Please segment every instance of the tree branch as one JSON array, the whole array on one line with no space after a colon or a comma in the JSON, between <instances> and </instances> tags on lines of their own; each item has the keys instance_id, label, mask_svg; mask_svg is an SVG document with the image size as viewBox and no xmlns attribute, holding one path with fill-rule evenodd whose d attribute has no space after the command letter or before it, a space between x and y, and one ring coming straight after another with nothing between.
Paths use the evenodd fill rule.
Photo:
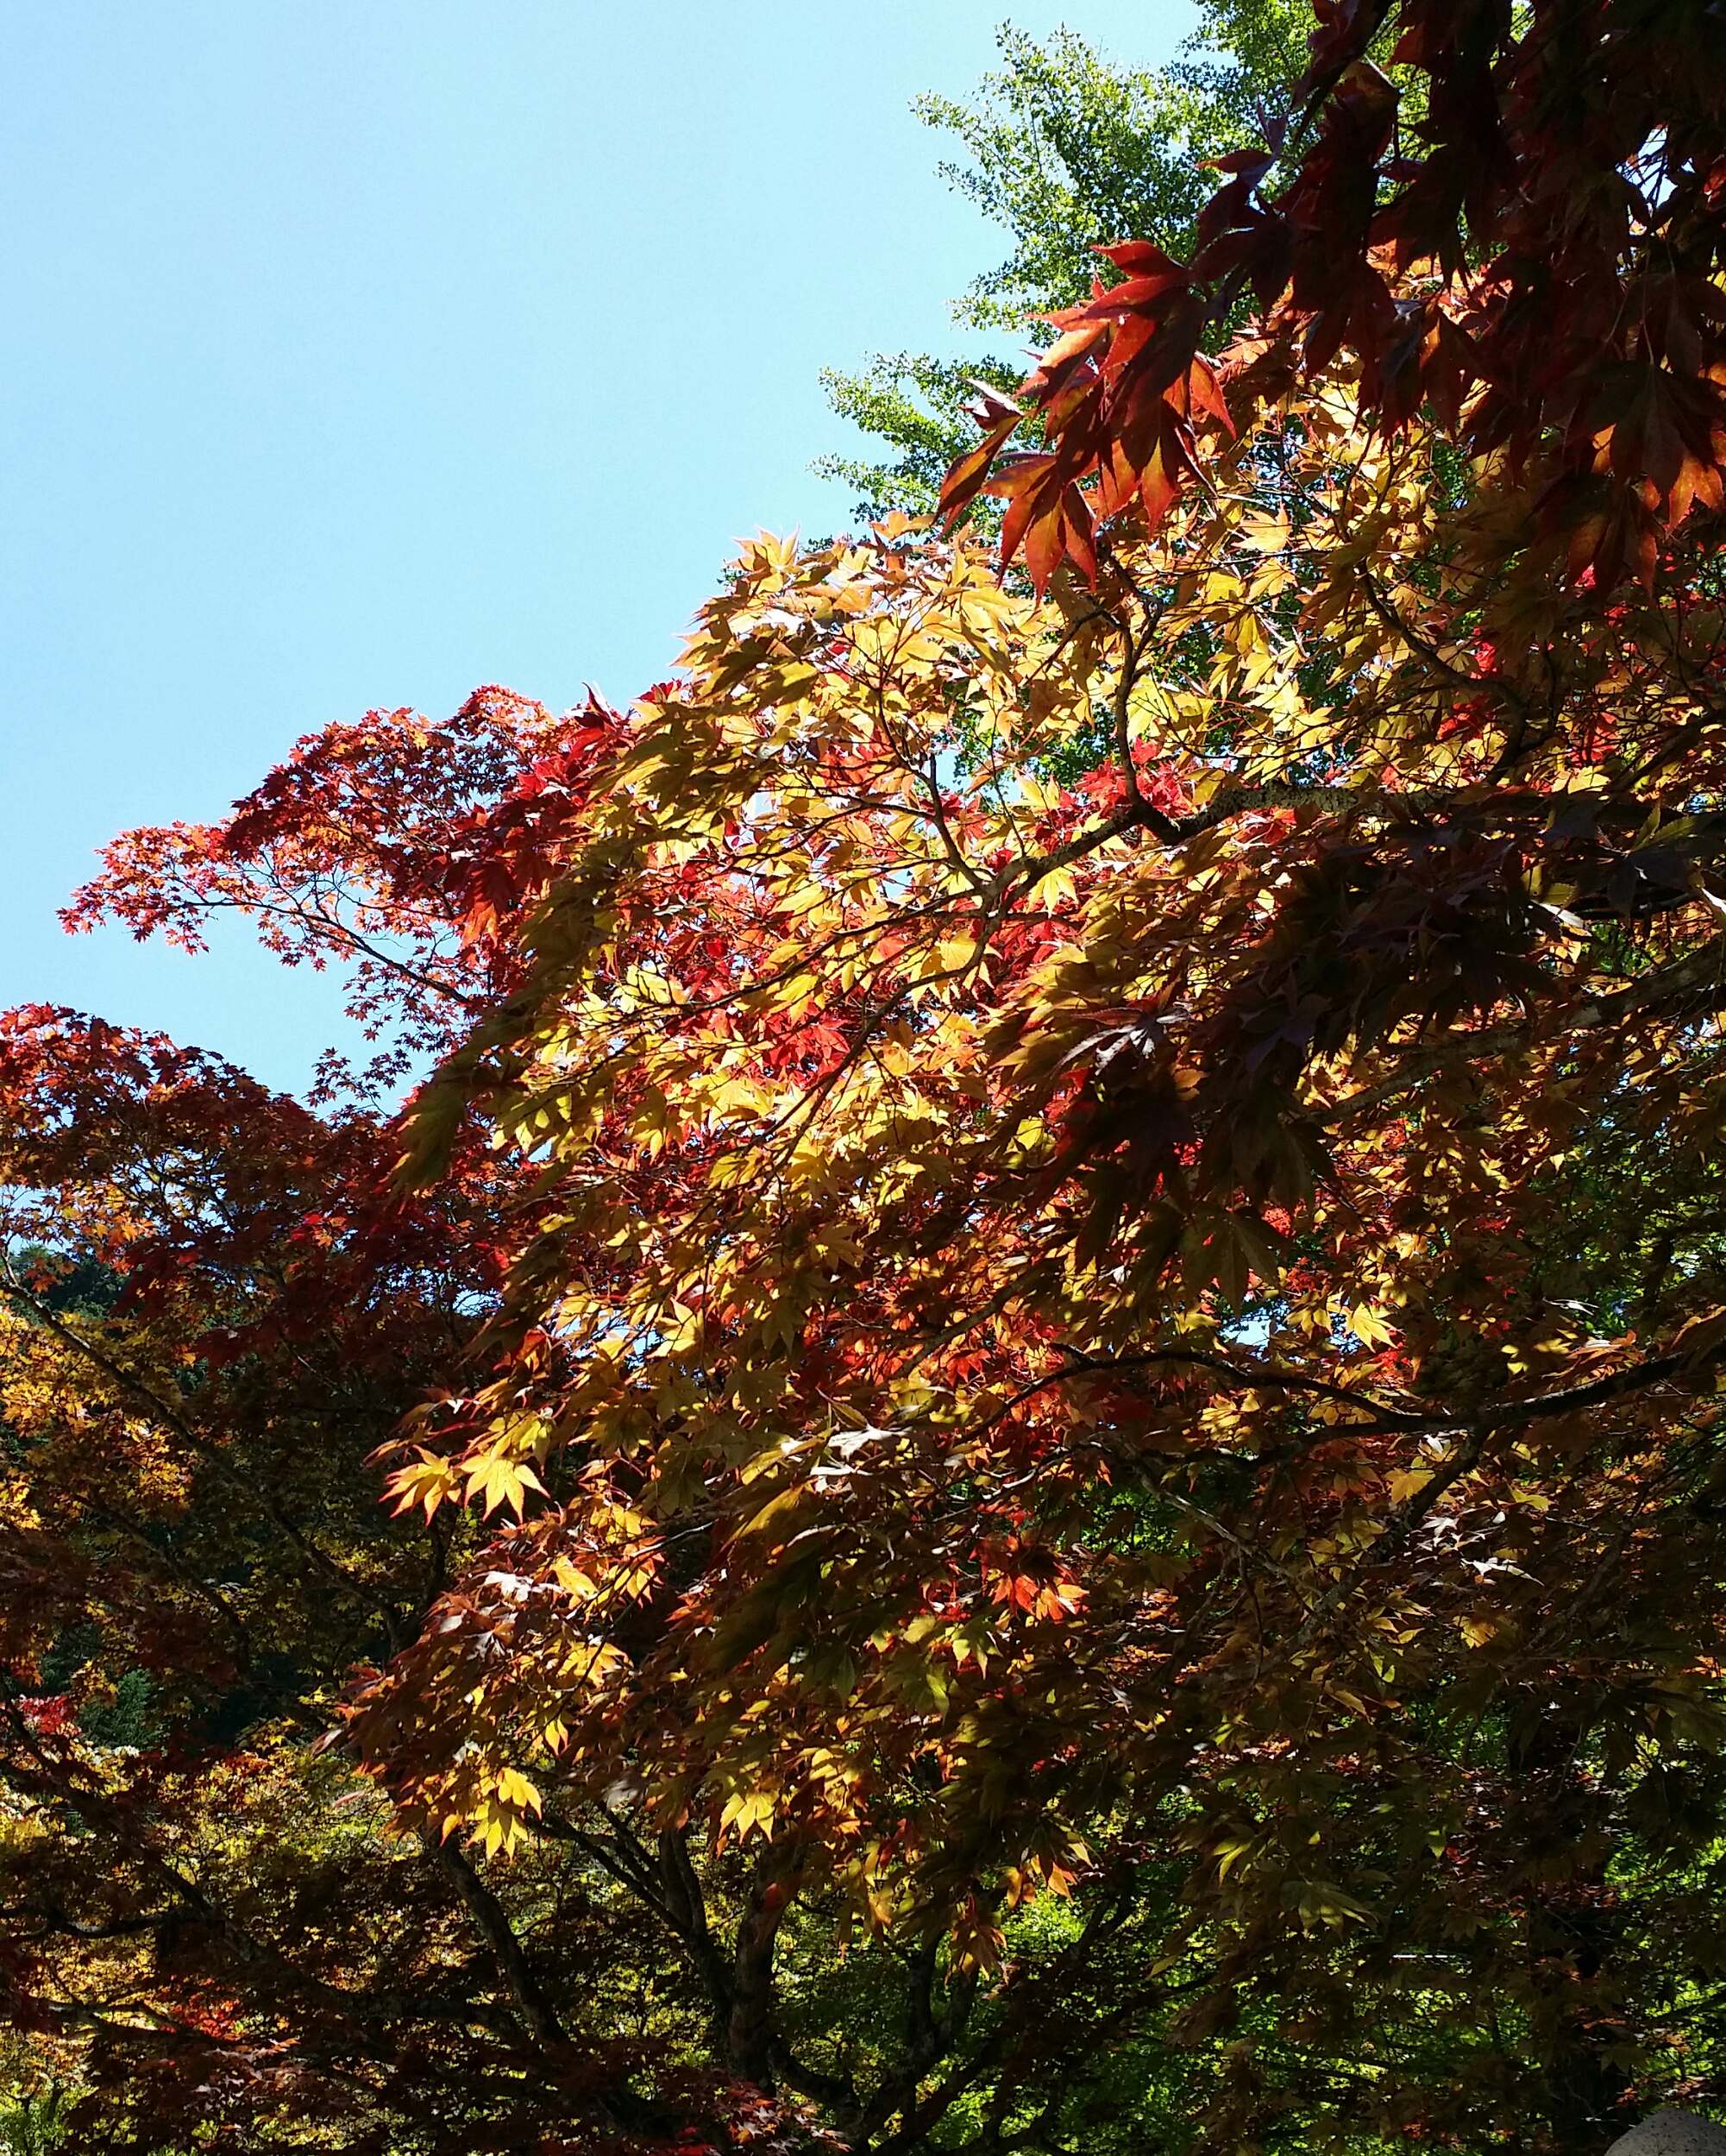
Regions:
<instances>
[{"instance_id":1,"label":"tree branch","mask_svg":"<svg viewBox=\"0 0 1726 2156\"><path fill-rule=\"evenodd\" d=\"M542 2044L561 2044L568 2040L555 2010L539 1983L503 1907L452 1839L437 1843L433 1852L463 1901L530 2033Z\"/></svg>"}]
</instances>

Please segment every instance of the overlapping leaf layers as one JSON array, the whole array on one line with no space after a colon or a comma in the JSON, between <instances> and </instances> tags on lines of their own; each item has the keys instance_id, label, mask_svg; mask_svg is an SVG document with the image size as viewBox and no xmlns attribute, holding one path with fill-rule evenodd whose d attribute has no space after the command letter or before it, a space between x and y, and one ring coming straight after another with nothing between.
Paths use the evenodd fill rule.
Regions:
<instances>
[{"instance_id":1,"label":"overlapping leaf layers","mask_svg":"<svg viewBox=\"0 0 1726 2156\"><path fill-rule=\"evenodd\" d=\"M1088 569L1095 524L1137 500L1153 525L1201 472L1207 446L1230 425L1205 349L1250 299L1264 311L1262 349L1233 381L1234 405L1257 407L1346 349L1356 357L1362 417L1394 431L1425 408L1473 454L1497 452L1514 475L1537 479L1538 526L1549 550L1609 584L1629 573L1652 579L1662 537L1697 500L1719 508L1726 456L1726 11L1711 0L1315 0L1312 56L1293 117L1269 127L1265 144L1218 160L1227 179L1199 217L1194 258L1180 263L1142 240L1102 248L1120 276L1052 321L1060 335L1020 393L1045 431L1045 449L999 457L1023 417L1019 405L989 390L977 413L985 439L948 477L943 505L960 510L983 487L1008 498L1004 554L1021 545L1039 587L1064 556Z\"/></svg>"},{"instance_id":2,"label":"overlapping leaf layers","mask_svg":"<svg viewBox=\"0 0 1726 2156\"><path fill-rule=\"evenodd\" d=\"M505 1145L541 1160L543 1218L513 1261L497 1382L430 1417L395 1480L404 1506L504 1502L523 1513L412 1647L355 1697L348 1736L410 1820L510 1841L574 1836L691 1958L739 2073L804 2096L854 2145L1069 2147L1080 2139L1298 2147L1412 2129L1470 2146L1602 2147L1652 2090L1711 2073L1719 1981L1721 1450L1713 1390L1726 1321L1719 1189L1723 622L1712 529L1694 517L1632 595L1547 589L1538 620L1522 564L1536 510L1413 424L1393 444L1355 431L1349 368L1216 462L1214 491L1099 553L1094 591L1060 571L1046 602L1000 588L976 550L897 527L807 555L758 544L562 836L562 877L529 931L530 973L415 1110L415 1172L436 1179L446 1128L481 1104ZM832 1957L848 1935L854 1972L905 1961L902 2050L847 2011ZM719 1926L702 1896L723 1880L741 1914Z\"/></svg>"},{"instance_id":3,"label":"overlapping leaf layers","mask_svg":"<svg viewBox=\"0 0 1726 2156\"><path fill-rule=\"evenodd\" d=\"M204 1942L230 2110L269 2067L310 2121L339 2084L411 2147L832 2134L858 2149L1437 2145L1597 2149L1661 2090L1718 2090L1722 1908L1723 1093L1720 139L1726 44L1707 5L1328 3L1286 155L1236 160L1189 268L1131 244L1027 386L1048 456L994 464L1017 419L1001 404L948 502L995 484L1032 588L1002 588L975 549L898 525L806 556L762 543L705 613L681 681L564 732L493 700L434 740L391 720L313 745L223 833L155 834L116 860L104 901L147 930L236 900L303 950L358 959L424 1042L474 1022L408 1121L409 1181L510 1264L483 1347L467 1337L494 1287L461 1267L449 1353L392 1364L389 1415L430 1393L394 1465L401 1536L451 1537L454 1577L421 1570L348 1700L344 1738L403 1829L403 1971L348 1911L309 1970L254 1857L164 1871L164 1797L104 1923ZM117 1348L223 1412L210 1318ZM80 1726L33 1823L118 1773ZM62 1939L74 1851L47 1903L19 1895L18 1949ZM9 1724L22 1776L64 1732L19 1700ZM1267 317L1251 343L1206 357L1250 290ZM188 2006L147 1995L183 2082ZM341 1848L373 1897L387 1845L368 1831ZM505 1518L468 1562L461 1507Z\"/></svg>"},{"instance_id":4,"label":"overlapping leaf layers","mask_svg":"<svg viewBox=\"0 0 1726 2156\"><path fill-rule=\"evenodd\" d=\"M520 1183L475 1133L460 1134L438 1188L405 1204L391 1186L400 1138L364 1089L316 1114L211 1057L65 1013L35 1009L0 1021L0 1997L19 2041L4 2065L78 2090L71 2130L79 2148L320 2147L383 2150L541 2147L547 2121L604 2115L617 2068L592 2046L543 2052L546 2002L524 1987L512 1916L461 1849L394 1837L352 1772L312 1752L348 1672L408 1644L475 1539L458 1516L391 1520L369 1455L428 1393L470 1380L469 1346L499 1291L500 1248ZM387 713L311 740L220 829L137 833L115 847L106 883L78 904L194 938L210 911L239 907L297 955L355 961L362 1013L411 1040L434 1039L511 976L495 926L531 884L543 810L579 788L614 719L595 709L564 720L493 691L442 727ZM596 2025L622 2042L656 1974L605 1922L561 1854L550 1874L518 1864L505 1892L554 1900L568 1960L555 1994L563 2010L597 1996Z\"/></svg>"}]
</instances>

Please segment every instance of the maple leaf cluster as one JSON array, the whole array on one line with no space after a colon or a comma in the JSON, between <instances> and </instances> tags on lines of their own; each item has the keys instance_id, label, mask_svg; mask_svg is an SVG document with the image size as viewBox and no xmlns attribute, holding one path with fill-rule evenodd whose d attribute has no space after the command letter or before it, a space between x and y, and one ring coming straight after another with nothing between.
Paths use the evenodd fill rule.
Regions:
<instances>
[{"instance_id":1,"label":"maple leaf cluster","mask_svg":"<svg viewBox=\"0 0 1726 2156\"><path fill-rule=\"evenodd\" d=\"M1726 27L1717 8L1685 0L1543 0L1520 10L1503 0L1314 0L1317 22L1294 112L1266 126L1265 143L1216 160L1226 179L1201 214L1189 263L1139 240L1101 248L1120 277L1051 318L1059 336L1013 400L988 390L976 413L983 440L948 474L942 507L958 515L982 488L1008 499L1003 558L1020 549L1039 588L1064 557L1091 574L1095 525L1134 503L1152 529L1233 430L1348 350L1356 360L1361 419L1394 432L1428 408L1465 449L1539 478L1531 522L1539 550L1605 583L1654 575L1661 537L1697 504L1718 511L1726 463L1726 169L1719 155L1726 90ZM1214 364L1206 340L1251 299L1261 311L1252 330ZM1046 449L1001 456L1026 413L1040 422Z\"/></svg>"}]
</instances>

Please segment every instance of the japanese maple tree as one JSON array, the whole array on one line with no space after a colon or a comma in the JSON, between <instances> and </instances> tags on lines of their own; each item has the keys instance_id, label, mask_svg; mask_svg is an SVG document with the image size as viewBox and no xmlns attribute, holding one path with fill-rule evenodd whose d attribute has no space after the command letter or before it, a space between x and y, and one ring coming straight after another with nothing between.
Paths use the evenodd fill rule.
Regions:
<instances>
[{"instance_id":1,"label":"japanese maple tree","mask_svg":"<svg viewBox=\"0 0 1726 2156\"><path fill-rule=\"evenodd\" d=\"M1523 2132L1532 2146L1603 2146L1642 2091L1709 2071L1718 1721L1717 1214L1711 1197L1718 897L1696 700L1721 663L1704 562L1674 559L1675 597L1579 596L1550 627L1547 663L1572 688L1509 784L1489 782L1524 720L1520 691L1490 686L1503 634L1497 527L1434 488L1432 437L1375 444L1352 431L1346 384L1245 443L1219 493L1042 603L908 531L803 557L763 547L706 619L686 683L651 699L532 933L533 974L416 1109L418 1172L435 1176L446 1119L480 1106L544 1172L547 1215L513 1265L501 1329L518 1355L415 1441L395 1487L432 1517L478 1486L524 1512L446 1619L356 1695L348 1739L408 1817L441 1825L515 1806L522 1837L581 1832L704 1964L708 1935L675 1885L690 1832L756 1857L763 1930L792 1927L777 1997L769 1962L711 1981L742 2071L807 2098L852 2140L1153 2134L1199 2114L1215 2139ZM940 2034L923 2084L864 2078L846 2026L810 2017L794 1975L817 1918L947 1973L910 2015ZM1663 770L1682 736L1683 794L1629 811L1610 774Z\"/></svg>"}]
</instances>

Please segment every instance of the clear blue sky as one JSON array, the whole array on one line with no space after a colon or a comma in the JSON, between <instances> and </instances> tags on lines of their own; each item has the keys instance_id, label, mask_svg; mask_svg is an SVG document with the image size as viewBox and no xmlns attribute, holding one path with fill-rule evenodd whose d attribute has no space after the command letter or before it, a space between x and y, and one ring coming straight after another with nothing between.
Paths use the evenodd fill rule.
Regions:
<instances>
[{"instance_id":1,"label":"clear blue sky","mask_svg":"<svg viewBox=\"0 0 1726 2156\"><path fill-rule=\"evenodd\" d=\"M884 350L951 346L945 304L1007 244L933 174L945 146L907 114L919 89L963 92L991 63L1001 0L634 1L480 0L0 0L0 1003L61 1002L223 1051L278 1084L298 1085L339 1027L331 986L277 969L236 934L200 961L110 934L67 940L53 912L114 831L140 822L215 818L308 730L381 704L445 714L478 682L499 680L562 707L590 680L622 701L668 669L683 625L739 533L841 525L850 504L807 468L847 434L824 404L817 371ZM1062 20L1120 58L1164 59L1192 21L1186 0L1027 0L1013 19L1039 35Z\"/></svg>"}]
</instances>

